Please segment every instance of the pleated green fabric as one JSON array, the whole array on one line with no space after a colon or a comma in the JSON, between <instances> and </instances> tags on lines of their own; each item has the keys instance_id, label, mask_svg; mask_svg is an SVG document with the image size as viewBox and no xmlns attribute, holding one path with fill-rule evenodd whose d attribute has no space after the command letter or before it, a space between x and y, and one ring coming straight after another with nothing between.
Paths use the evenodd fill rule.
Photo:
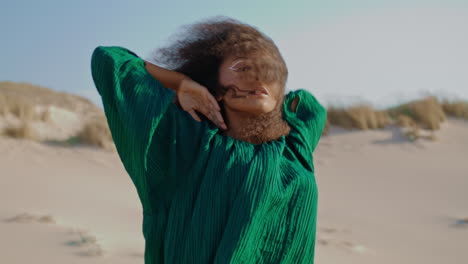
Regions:
<instances>
[{"instance_id":1,"label":"pleated green fabric","mask_svg":"<svg viewBox=\"0 0 468 264\"><path fill-rule=\"evenodd\" d=\"M261 144L253 144L222 135L217 127L208 121L198 122L174 103L175 91L165 87L146 71L143 60L130 50L117 46L99 46L94 50L91 60L92 78L101 97L108 123L120 158L138 193L143 209L142 233L145 239L145 263L150 264L265 263L314 263L318 193L314 171L313 152L321 136L326 121L326 110L311 93L303 89L287 92L283 106L284 116L292 129L290 133L276 140ZM295 112L291 111L290 104L297 96L299 101Z\"/></svg>"}]
</instances>

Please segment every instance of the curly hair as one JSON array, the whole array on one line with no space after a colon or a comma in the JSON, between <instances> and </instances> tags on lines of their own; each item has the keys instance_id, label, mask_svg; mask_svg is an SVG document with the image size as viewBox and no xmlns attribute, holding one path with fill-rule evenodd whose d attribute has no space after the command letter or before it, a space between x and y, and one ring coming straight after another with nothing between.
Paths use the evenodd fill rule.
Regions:
<instances>
[{"instance_id":1,"label":"curly hair","mask_svg":"<svg viewBox=\"0 0 468 264\"><path fill-rule=\"evenodd\" d=\"M179 35L174 35L175 40L168 46L157 49L153 58L157 63L170 70L182 73L207 88L215 97L224 95L227 91L227 87L222 86L219 81L219 68L225 58L232 55L246 57L251 70L239 72L240 79L261 81L266 84L274 83L279 84L282 94L274 110L268 113L245 120L240 134L235 136L239 139L257 143L262 143L277 138L278 134L288 134L291 128L282 117L282 110L281 106L284 100L284 93L288 75L288 68L274 41L254 27L232 18L221 16L215 16L190 25L184 25ZM224 116L224 108L221 101L221 111Z\"/></svg>"},{"instance_id":2,"label":"curly hair","mask_svg":"<svg viewBox=\"0 0 468 264\"><path fill-rule=\"evenodd\" d=\"M155 61L171 70L182 73L204 86L215 96L222 95L226 92L225 88L219 85L219 68L224 58L230 55L247 57L251 70L240 73L240 78L251 80L255 79L267 83L278 82L283 92L284 92L288 74L288 68L274 41L254 27L232 18L221 16L215 16L190 25L184 25L179 35L174 35L175 41L166 47L162 47L155 51Z\"/></svg>"}]
</instances>

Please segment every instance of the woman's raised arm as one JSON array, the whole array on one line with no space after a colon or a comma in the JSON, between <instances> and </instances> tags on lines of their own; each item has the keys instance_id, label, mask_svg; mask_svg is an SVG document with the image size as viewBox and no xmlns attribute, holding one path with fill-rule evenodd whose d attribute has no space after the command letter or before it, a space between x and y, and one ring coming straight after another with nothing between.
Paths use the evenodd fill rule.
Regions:
<instances>
[{"instance_id":1,"label":"woman's raised arm","mask_svg":"<svg viewBox=\"0 0 468 264\"><path fill-rule=\"evenodd\" d=\"M183 110L189 113L196 121L201 122L200 118L196 112L197 111L205 116L221 129L228 129L220 112L220 108L217 101L207 88L199 84L184 74L174 71L169 70L149 62L145 60L145 66L148 72L165 86L175 91L177 102Z\"/></svg>"},{"instance_id":2,"label":"woman's raised arm","mask_svg":"<svg viewBox=\"0 0 468 264\"><path fill-rule=\"evenodd\" d=\"M188 169L193 164L197 157L201 142L207 126L207 122L196 122L189 114L174 103L177 98L193 98L183 96L182 90L197 91L197 89L185 89L186 83L192 83L183 78L176 90L166 87L159 79L163 80L169 86L175 86L179 77L176 73L174 80L169 76L160 76L156 78L150 74L145 65L145 61L128 49L117 46L99 46L94 51L91 58L91 74L97 90L101 96L102 102L109 127L120 158L125 168L135 185L143 205L144 210L148 210L149 191L158 188L167 188L175 185L168 182L178 182L178 179L170 179L167 175L178 175L167 173L170 168ZM208 97L194 96L203 100L191 100L197 102L205 102ZM194 81L190 87L198 87ZM201 91L200 95L207 95ZM158 186L148 187L153 184Z\"/></svg>"},{"instance_id":3,"label":"woman's raised arm","mask_svg":"<svg viewBox=\"0 0 468 264\"><path fill-rule=\"evenodd\" d=\"M148 61L144 60L145 67L148 72L149 73L155 78L161 82L164 86L173 90L176 91L179 86L184 79L190 79L189 77L181 73L164 68L155 64L151 63Z\"/></svg>"},{"instance_id":4,"label":"woman's raised arm","mask_svg":"<svg viewBox=\"0 0 468 264\"><path fill-rule=\"evenodd\" d=\"M298 89L300 90L292 91L286 95L284 103L284 112L287 120L291 127L291 131L288 137L292 144L303 157L308 164L312 164L312 155L322 135L325 125L327 117L327 110L311 93L304 89Z\"/></svg>"}]
</instances>

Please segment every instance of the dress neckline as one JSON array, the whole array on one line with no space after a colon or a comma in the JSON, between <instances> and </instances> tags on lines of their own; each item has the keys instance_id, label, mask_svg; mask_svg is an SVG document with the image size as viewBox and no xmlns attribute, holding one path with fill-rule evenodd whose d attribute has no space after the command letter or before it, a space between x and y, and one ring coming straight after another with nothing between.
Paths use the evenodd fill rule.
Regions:
<instances>
[{"instance_id":1,"label":"dress neckline","mask_svg":"<svg viewBox=\"0 0 468 264\"><path fill-rule=\"evenodd\" d=\"M286 135L281 135L279 138L258 144L256 143L252 143L242 140L226 135L222 134L222 130L210 122L206 122L208 123L207 128L212 136L220 140L225 140L229 143L240 145L244 145L250 147L260 147L266 145L280 144L284 144L286 140Z\"/></svg>"},{"instance_id":2,"label":"dress neckline","mask_svg":"<svg viewBox=\"0 0 468 264\"><path fill-rule=\"evenodd\" d=\"M211 122L207 120L207 128L210 134L219 140L225 140L229 143L251 147L259 147L267 145L272 145L276 144L285 145L286 139L289 135L283 135L276 139L258 144L245 141L237 139L227 135L223 135L220 128L219 128ZM292 100L296 95L293 91L289 91L285 96L282 107L283 107L283 113L286 121L290 126L292 125L288 120L291 115L294 115L290 111L289 106Z\"/></svg>"}]
</instances>

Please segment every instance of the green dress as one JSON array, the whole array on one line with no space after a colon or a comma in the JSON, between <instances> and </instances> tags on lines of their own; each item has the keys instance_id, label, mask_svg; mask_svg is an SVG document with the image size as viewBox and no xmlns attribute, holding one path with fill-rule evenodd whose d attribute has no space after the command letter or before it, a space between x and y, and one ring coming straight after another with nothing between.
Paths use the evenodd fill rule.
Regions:
<instances>
[{"instance_id":1,"label":"green dress","mask_svg":"<svg viewBox=\"0 0 468 264\"><path fill-rule=\"evenodd\" d=\"M302 89L287 93L283 106L284 116L291 127L291 133L276 140L261 144L253 144L222 135L217 127L208 121L197 122L186 112L174 103L175 91L165 87L147 72L142 59L126 48L115 46L99 46L94 50L91 60L92 76L96 87L101 96L108 123L120 158L135 186L142 204L143 216L142 232L145 239L145 264L152 264L263 263L314 263L318 193L314 171L313 152L321 136L326 121L326 110L312 94ZM299 99L296 112L290 111L290 105L295 96Z\"/></svg>"}]
</instances>

